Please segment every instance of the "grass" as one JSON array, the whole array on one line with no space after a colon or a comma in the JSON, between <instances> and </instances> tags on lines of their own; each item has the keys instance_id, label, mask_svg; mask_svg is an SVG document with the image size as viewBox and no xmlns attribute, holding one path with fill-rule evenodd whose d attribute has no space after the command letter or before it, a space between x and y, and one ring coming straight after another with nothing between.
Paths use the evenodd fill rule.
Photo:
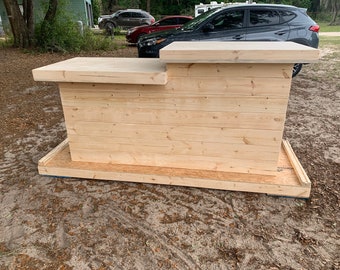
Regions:
<instances>
[{"instance_id":1,"label":"grass","mask_svg":"<svg viewBox=\"0 0 340 270\"><path fill-rule=\"evenodd\" d=\"M320 27L320 32L340 32L340 25L327 25L329 24L325 22L321 22L319 23L318 23Z\"/></svg>"},{"instance_id":2,"label":"grass","mask_svg":"<svg viewBox=\"0 0 340 270\"><path fill-rule=\"evenodd\" d=\"M340 36L319 36L319 46L322 47L327 45L331 45L336 47L339 52L340 50Z\"/></svg>"}]
</instances>

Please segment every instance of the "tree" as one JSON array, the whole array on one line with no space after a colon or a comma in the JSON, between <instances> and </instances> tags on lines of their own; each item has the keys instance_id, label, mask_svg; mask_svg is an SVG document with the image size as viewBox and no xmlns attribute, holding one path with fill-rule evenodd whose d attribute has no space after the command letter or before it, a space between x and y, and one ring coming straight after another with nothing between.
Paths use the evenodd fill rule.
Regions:
<instances>
[{"instance_id":1,"label":"tree","mask_svg":"<svg viewBox=\"0 0 340 270\"><path fill-rule=\"evenodd\" d=\"M332 25L336 24L336 20L339 13L340 5L340 4L339 0L321 0L321 6L332 13L332 18L330 24L331 25Z\"/></svg>"},{"instance_id":2,"label":"tree","mask_svg":"<svg viewBox=\"0 0 340 270\"><path fill-rule=\"evenodd\" d=\"M33 41L33 28L34 30L33 21L33 4L31 0L23 0L23 7L24 11L22 15L17 0L4 0L4 3L6 10L10 23L13 35L14 41L14 46L19 47L25 48L31 46Z\"/></svg>"},{"instance_id":3,"label":"tree","mask_svg":"<svg viewBox=\"0 0 340 270\"><path fill-rule=\"evenodd\" d=\"M14 40L13 45L16 47L26 48L32 46L34 41L34 25L33 0L23 0L23 14L21 11L17 0L4 0L4 3L9 20ZM52 23L56 15L58 4L58 0L49 0L49 6L43 21L42 26L41 32L48 32L48 27L45 27L49 24Z\"/></svg>"}]
</instances>

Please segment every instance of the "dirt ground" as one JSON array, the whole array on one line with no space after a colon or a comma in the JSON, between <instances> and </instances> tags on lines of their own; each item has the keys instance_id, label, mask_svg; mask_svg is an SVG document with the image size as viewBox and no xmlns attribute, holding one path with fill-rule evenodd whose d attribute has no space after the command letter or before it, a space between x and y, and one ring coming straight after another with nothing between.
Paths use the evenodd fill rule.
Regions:
<instances>
[{"instance_id":1,"label":"dirt ground","mask_svg":"<svg viewBox=\"0 0 340 270\"><path fill-rule=\"evenodd\" d=\"M66 134L58 90L55 84L33 82L31 69L76 56L69 54L41 54L0 47L1 126L0 131L0 269L82 269L272 269L340 269L340 213L339 209L340 197L340 78L339 53L331 47L322 47L322 58L319 63L307 65L293 81L284 135L289 141L312 182L311 198L307 200L258 194L193 188L129 183L110 181L98 181L40 176L37 171L37 162L65 138ZM127 47L122 49L103 54L109 56L136 57L136 47Z\"/></svg>"}]
</instances>

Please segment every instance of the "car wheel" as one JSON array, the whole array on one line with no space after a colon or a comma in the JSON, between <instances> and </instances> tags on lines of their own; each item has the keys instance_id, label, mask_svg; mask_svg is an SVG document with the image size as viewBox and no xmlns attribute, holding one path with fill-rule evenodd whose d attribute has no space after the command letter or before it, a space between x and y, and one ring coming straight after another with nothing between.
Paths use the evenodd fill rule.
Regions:
<instances>
[{"instance_id":1,"label":"car wheel","mask_svg":"<svg viewBox=\"0 0 340 270\"><path fill-rule=\"evenodd\" d=\"M114 35L114 31L115 25L111 22L107 22L105 25L105 29L106 33L108 36L112 36Z\"/></svg>"},{"instance_id":2,"label":"car wheel","mask_svg":"<svg viewBox=\"0 0 340 270\"><path fill-rule=\"evenodd\" d=\"M302 68L302 64L300 63L295 63L293 67L293 70L292 77L294 77L300 72Z\"/></svg>"}]
</instances>

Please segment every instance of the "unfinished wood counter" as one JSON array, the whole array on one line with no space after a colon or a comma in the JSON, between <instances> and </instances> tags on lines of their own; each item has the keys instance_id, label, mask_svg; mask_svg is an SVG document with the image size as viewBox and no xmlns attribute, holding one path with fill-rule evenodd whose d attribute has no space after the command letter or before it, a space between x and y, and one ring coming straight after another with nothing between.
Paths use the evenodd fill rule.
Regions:
<instances>
[{"instance_id":1,"label":"unfinished wood counter","mask_svg":"<svg viewBox=\"0 0 340 270\"><path fill-rule=\"evenodd\" d=\"M160 51L160 59L115 58L76 58L33 70L34 79L41 81L56 81L59 85L68 139L39 162L39 170L41 174L102 179L203 187L268 193L301 197L309 197L310 182L287 142L282 145L282 137L290 89L293 64L297 62L315 62L319 57L318 50L293 43L273 42L175 42Z\"/></svg>"}]
</instances>

